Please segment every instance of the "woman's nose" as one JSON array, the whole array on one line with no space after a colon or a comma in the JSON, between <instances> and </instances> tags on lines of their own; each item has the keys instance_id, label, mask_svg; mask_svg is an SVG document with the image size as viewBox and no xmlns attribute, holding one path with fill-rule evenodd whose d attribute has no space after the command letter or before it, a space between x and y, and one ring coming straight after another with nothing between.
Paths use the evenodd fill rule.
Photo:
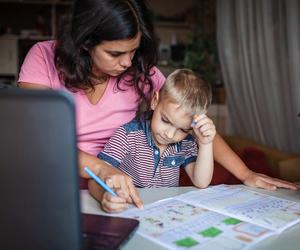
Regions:
<instances>
[{"instance_id":1,"label":"woman's nose","mask_svg":"<svg viewBox=\"0 0 300 250\"><path fill-rule=\"evenodd\" d=\"M128 54L124 54L120 59L120 65L124 68L129 68L132 64L132 59L129 53Z\"/></svg>"}]
</instances>

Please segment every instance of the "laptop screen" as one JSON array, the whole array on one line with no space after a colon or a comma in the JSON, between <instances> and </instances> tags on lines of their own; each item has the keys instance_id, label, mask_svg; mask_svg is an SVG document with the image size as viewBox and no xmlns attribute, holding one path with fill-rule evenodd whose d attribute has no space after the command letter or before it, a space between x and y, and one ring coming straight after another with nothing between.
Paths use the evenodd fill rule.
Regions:
<instances>
[{"instance_id":1,"label":"laptop screen","mask_svg":"<svg viewBox=\"0 0 300 250\"><path fill-rule=\"evenodd\" d=\"M78 168L77 163L74 106L71 98L62 92L47 90L25 90L13 88L0 90L0 195L1 199L0 214L0 240L2 249L38 249L61 250L70 249L77 250L81 249L81 228L78 186Z\"/></svg>"},{"instance_id":2,"label":"laptop screen","mask_svg":"<svg viewBox=\"0 0 300 250\"><path fill-rule=\"evenodd\" d=\"M0 214L0 235L1 249L17 250L22 249L56 250L103 249L117 249L130 237L139 224L137 220L100 215L80 215L79 194L79 186L74 109L72 98L64 92L49 90L27 90L15 88L0 90L0 195L1 199Z\"/></svg>"}]
</instances>

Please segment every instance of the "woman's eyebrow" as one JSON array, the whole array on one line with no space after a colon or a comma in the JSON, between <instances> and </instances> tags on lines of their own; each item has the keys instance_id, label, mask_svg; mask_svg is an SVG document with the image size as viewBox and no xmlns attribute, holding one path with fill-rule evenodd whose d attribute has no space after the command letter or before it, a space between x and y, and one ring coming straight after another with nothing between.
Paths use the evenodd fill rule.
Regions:
<instances>
[{"instance_id":1,"label":"woman's eyebrow","mask_svg":"<svg viewBox=\"0 0 300 250\"><path fill-rule=\"evenodd\" d=\"M114 53L123 54L127 52L122 51L110 50L108 49L106 50L105 51L105 52L110 53Z\"/></svg>"},{"instance_id":2,"label":"woman's eyebrow","mask_svg":"<svg viewBox=\"0 0 300 250\"><path fill-rule=\"evenodd\" d=\"M133 52L137 50L137 48L135 48L130 51L119 51L115 50L105 49L106 52L111 53L115 53L124 54L128 52Z\"/></svg>"}]
</instances>

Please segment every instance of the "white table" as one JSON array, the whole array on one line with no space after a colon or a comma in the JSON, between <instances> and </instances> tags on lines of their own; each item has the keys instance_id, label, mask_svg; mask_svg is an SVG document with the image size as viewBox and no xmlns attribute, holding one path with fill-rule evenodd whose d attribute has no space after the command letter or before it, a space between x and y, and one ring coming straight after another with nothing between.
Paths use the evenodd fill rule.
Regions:
<instances>
[{"instance_id":1,"label":"white table","mask_svg":"<svg viewBox=\"0 0 300 250\"><path fill-rule=\"evenodd\" d=\"M300 249L300 224L298 224L287 230L278 235L272 236L255 245L249 249L262 250L293 250ZM176 187L172 188L161 188L143 189L139 189L140 195L145 204L151 203L158 200L174 196L190 191L195 190L195 187ZM135 233L122 249L129 250L141 250L139 249L148 250L160 250L167 249L162 246L142 237ZM81 190L81 210L83 213L98 214L107 214L101 210L98 203L92 198L86 190ZM272 195L278 197L300 202L300 190L295 191L283 189L280 189L274 192L260 189L256 189L247 187L251 190ZM118 216L118 214L108 214L113 215Z\"/></svg>"}]
</instances>

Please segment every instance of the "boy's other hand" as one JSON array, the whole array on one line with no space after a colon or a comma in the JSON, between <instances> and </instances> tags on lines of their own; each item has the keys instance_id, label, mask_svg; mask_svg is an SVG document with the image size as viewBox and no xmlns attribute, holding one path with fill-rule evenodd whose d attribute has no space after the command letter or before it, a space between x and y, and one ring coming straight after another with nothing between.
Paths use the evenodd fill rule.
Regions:
<instances>
[{"instance_id":1,"label":"boy's other hand","mask_svg":"<svg viewBox=\"0 0 300 250\"><path fill-rule=\"evenodd\" d=\"M199 144L207 144L212 142L216 134L216 130L213 121L204 114L200 115L195 115L192 124L194 133L197 138Z\"/></svg>"}]
</instances>

